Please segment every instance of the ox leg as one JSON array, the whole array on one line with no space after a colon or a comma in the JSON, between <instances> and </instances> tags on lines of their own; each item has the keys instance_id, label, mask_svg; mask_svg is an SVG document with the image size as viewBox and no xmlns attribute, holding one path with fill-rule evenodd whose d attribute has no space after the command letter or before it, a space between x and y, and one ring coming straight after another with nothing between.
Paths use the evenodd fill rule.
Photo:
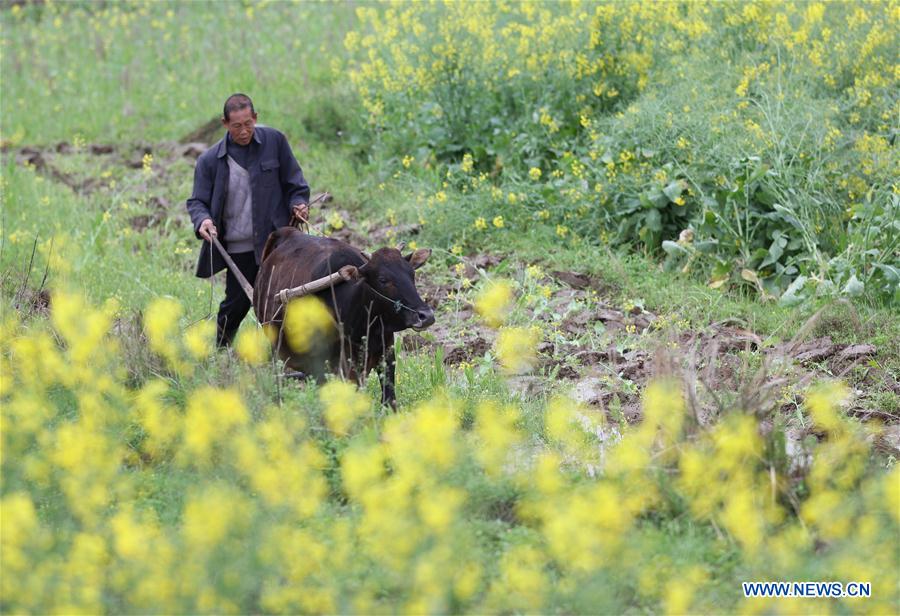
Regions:
<instances>
[{"instance_id":1,"label":"ox leg","mask_svg":"<svg viewBox=\"0 0 900 616\"><path fill-rule=\"evenodd\" d=\"M369 360L373 363L378 373L382 391L382 404L390 406L392 409L396 409L395 381L395 362L394 337L392 333L386 335L378 343L378 348L370 350Z\"/></svg>"},{"instance_id":2,"label":"ox leg","mask_svg":"<svg viewBox=\"0 0 900 616\"><path fill-rule=\"evenodd\" d=\"M382 390L382 404L387 405L396 410L395 375L395 356L392 344L385 352L384 361L384 368L380 375Z\"/></svg>"}]
</instances>

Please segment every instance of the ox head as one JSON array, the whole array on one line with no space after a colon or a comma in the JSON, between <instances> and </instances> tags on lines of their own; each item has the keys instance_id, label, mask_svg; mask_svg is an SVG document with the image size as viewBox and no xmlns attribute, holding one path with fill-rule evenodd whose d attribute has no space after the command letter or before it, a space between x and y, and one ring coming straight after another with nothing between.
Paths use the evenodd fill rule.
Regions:
<instances>
[{"instance_id":1,"label":"ox head","mask_svg":"<svg viewBox=\"0 0 900 616\"><path fill-rule=\"evenodd\" d=\"M398 331L409 327L417 331L424 330L435 322L433 309L421 299L415 285L415 270L424 265L431 254L431 249L418 249L406 256L402 255L399 249L392 248L382 248L372 253L364 265L359 268L359 274L373 291L374 304L379 305L381 317Z\"/></svg>"}]
</instances>

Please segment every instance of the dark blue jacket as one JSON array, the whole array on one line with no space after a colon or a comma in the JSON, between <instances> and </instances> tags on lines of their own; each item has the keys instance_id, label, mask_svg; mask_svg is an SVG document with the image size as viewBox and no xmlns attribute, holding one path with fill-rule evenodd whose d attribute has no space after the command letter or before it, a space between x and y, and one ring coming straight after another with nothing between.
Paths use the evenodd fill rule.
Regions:
<instances>
[{"instance_id":1,"label":"dark blue jacket","mask_svg":"<svg viewBox=\"0 0 900 616\"><path fill-rule=\"evenodd\" d=\"M310 189L284 135L276 129L259 125L253 129L259 155L249 169L252 196L254 253L258 264L267 238L271 232L290 223L292 205L309 203ZM204 218L212 218L220 237L224 237L222 222L229 179L229 168L226 155L226 141L224 137L198 158L195 169L193 193L186 203L196 236L200 238L198 230ZM225 268L225 262L209 242L203 240L196 272L197 277L206 278Z\"/></svg>"}]
</instances>

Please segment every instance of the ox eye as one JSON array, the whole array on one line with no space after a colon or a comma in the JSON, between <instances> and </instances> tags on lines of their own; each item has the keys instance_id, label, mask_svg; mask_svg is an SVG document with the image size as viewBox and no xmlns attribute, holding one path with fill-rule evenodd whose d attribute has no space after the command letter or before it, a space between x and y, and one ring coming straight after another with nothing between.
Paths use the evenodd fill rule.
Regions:
<instances>
[{"instance_id":1,"label":"ox eye","mask_svg":"<svg viewBox=\"0 0 900 616\"><path fill-rule=\"evenodd\" d=\"M378 279L379 283L382 284L386 284L388 283L388 279L384 276L379 276Z\"/></svg>"}]
</instances>

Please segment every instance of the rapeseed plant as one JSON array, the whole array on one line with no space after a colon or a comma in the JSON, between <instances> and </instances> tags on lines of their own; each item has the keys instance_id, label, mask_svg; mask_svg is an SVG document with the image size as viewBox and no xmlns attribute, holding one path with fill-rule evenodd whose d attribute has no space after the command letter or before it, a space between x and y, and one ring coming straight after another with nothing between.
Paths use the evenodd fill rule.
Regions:
<instances>
[{"instance_id":1,"label":"rapeseed plant","mask_svg":"<svg viewBox=\"0 0 900 616\"><path fill-rule=\"evenodd\" d=\"M355 421L370 408L370 402L364 396L360 395L354 386L348 383L340 381L331 381L320 388L319 396L324 406L324 416L326 424L337 436L345 436L349 431Z\"/></svg>"},{"instance_id":2,"label":"rapeseed plant","mask_svg":"<svg viewBox=\"0 0 900 616\"><path fill-rule=\"evenodd\" d=\"M266 334L265 328L244 328L239 333L235 342L235 351L239 358L250 365L259 365L266 361L271 353L272 343L270 336Z\"/></svg>"},{"instance_id":3,"label":"rapeseed plant","mask_svg":"<svg viewBox=\"0 0 900 616\"><path fill-rule=\"evenodd\" d=\"M653 543L644 539L649 519L679 505L694 524L713 526L747 578L870 580L874 593L865 608L886 611L898 600L893 577L896 547L890 539L900 529L898 471L872 468L866 433L838 412L843 389L829 385L806 396L810 418L825 437L813 450L804 494L798 501L782 471L770 465L759 418L737 409L699 432L689 418L678 383L659 382L645 391L643 420L610 439L612 428L569 400L556 398L543 409L544 425L539 435L526 432L524 408L490 400L479 403L468 427L461 402L439 394L400 414L360 423L370 404L353 386L335 381L321 388L322 420L334 433L323 440L318 415L301 406L251 410L238 391L199 385L175 398L169 380L157 379L129 391L122 372L113 371L99 396L100 357L115 366L119 352L109 337L109 317L75 296L60 295L49 324L58 324L62 331L18 323L3 325L2 472L0 531L3 553L2 601L13 610L54 612L132 610L219 612L246 611L380 611L398 609L475 612L544 609L578 604L580 590L595 586L614 598L678 612L710 607L708 590L723 580L703 562L691 562L684 571L649 577L627 563L654 560ZM504 542L493 547L478 512L485 494L478 485L516 490ZM184 496L159 508L154 480L184 471L192 478ZM149 328L161 341L175 340L169 320L178 310L166 301L147 311ZM839 598L842 608L859 609L860 603ZM82 345L72 354L66 340Z\"/></svg>"},{"instance_id":4,"label":"rapeseed plant","mask_svg":"<svg viewBox=\"0 0 900 616\"><path fill-rule=\"evenodd\" d=\"M541 338L541 334L538 328L503 327L499 331L496 345L497 357L504 371L508 374L518 374L526 371L533 366L536 361L535 349Z\"/></svg>"},{"instance_id":5,"label":"rapeseed plant","mask_svg":"<svg viewBox=\"0 0 900 616\"><path fill-rule=\"evenodd\" d=\"M514 300L512 286L508 281L497 281L486 285L480 292L475 301L475 307L478 314L492 327L497 327L503 323L512 309Z\"/></svg>"},{"instance_id":6,"label":"rapeseed plant","mask_svg":"<svg viewBox=\"0 0 900 616\"><path fill-rule=\"evenodd\" d=\"M314 296L308 295L291 300L287 305L284 321L284 332L285 338L290 348L297 353L306 353L313 347L315 341L329 338L336 333L334 320L321 300Z\"/></svg>"},{"instance_id":7,"label":"rapeseed plant","mask_svg":"<svg viewBox=\"0 0 900 616\"><path fill-rule=\"evenodd\" d=\"M692 271L708 273L716 288L744 283L739 271L751 267L760 279L756 291L795 303L814 293L857 293L863 288L890 301L900 286L890 233L847 234L863 226L882 229L894 212L888 143L894 114L896 20L890 4L706 2L688 3L565 3L533 9L528 5L395 4L384 11L358 11L360 29L347 35L351 79L376 125L393 127L378 133L377 144L398 160L413 146L430 152L440 165L436 173L494 167L485 186L472 181L459 184L463 205L478 230L488 230L491 220L501 215L506 226L538 220L563 239L641 246L657 255L686 228L694 229L702 248L689 256ZM864 216L825 223L864 194L874 205ZM798 238L788 250L772 244L775 232ZM819 153L835 150L836 133L851 147L825 160ZM742 190L723 191L717 182L721 176ZM513 208L521 203L536 203L540 209ZM686 184L679 193L668 187L675 181ZM553 177L553 192L539 180ZM808 100L827 101L814 111ZM443 79L452 65L454 79Z\"/></svg>"}]
</instances>

